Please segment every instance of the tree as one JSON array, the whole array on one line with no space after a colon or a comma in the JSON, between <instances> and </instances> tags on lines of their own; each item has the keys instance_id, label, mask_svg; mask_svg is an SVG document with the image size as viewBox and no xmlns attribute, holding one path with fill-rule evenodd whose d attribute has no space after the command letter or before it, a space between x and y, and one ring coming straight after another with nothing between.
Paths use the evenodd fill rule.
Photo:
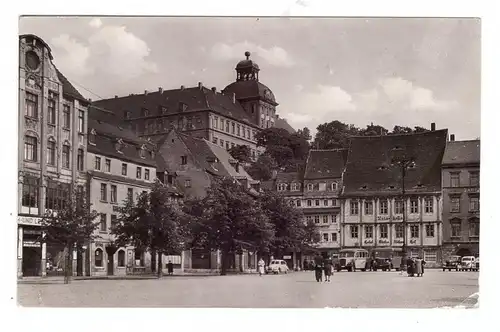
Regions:
<instances>
[{"instance_id":1,"label":"tree","mask_svg":"<svg viewBox=\"0 0 500 332\"><path fill-rule=\"evenodd\" d=\"M327 149L344 148L348 148L349 144L349 137L359 134L359 129L351 125L348 125L337 120L327 123L322 124L317 126L317 131L313 145L317 149Z\"/></svg>"},{"instance_id":2,"label":"tree","mask_svg":"<svg viewBox=\"0 0 500 332\"><path fill-rule=\"evenodd\" d=\"M127 200L121 209L119 217L116 224L112 226L111 230L115 237L115 243L119 246L131 245L137 248L143 248L148 250L153 253L158 253L158 277L162 277L162 255L177 254L183 250L183 244L188 234L188 229L183 223L186 219L183 217L181 207L172 199L167 187L159 181L157 179L152 187L150 192L144 192L139 195L136 205L132 200Z\"/></svg>"},{"instance_id":3,"label":"tree","mask_svg":"<svg viewBox=\"0 0 500 332\"><path fill-rule=\"evenodd\" d=\"M53 210L48 210L43 216L41 222L41 228L44 235L42 240L49 243L54 243L64 246L65 250L65 273L64 284L69 283L72 275L71 260L71 255L74 249L80 250L86 241L87 242L100 236L93 234L100 224L94 222L98 215L96 211L91 209L91 205L85 191L82 186L73 185L73 187L68 194L67 199L56 205Z\"/></svg>"},{"instance_id":4,"label":"tree","mask_svg":"<svg viewBox=\"0 0 500 332\"><path fill-rule=\"evenodd\" d=\"M269 155L264 154L258 157L256 162L252 163L246 170L249 175L254 179L262 181L267 181L272 179L272 172L277 166L275 160Z\"/></svg>"},{"instance_id":5,"label":"tree","mask_svg":"<svg viewBox=\"0 0 500 332\"><path fill-rule=\"evenodd\" d=\"M236 145L229 150L229 154L235 159L241 163L247 163L251 161L251 152L249 147L245 145Z\"/></svg>"},{"instance_id":6,"label":"tree","mask_svg":"<svg viewBox=\"0 0 500 332\"><path fill-rule=\"evenodd\" d=\"M275 160L278 167L282 168L302 163L306 160L309 150L309 144L303 132L290 134L288 131L280 128L268 128L263 130L256 135L257 145L260 146L265 147L265 154L271 157Z\"/></svg>"},{"instance_id":7,"label":"tree","mask_svg":"<svg viewBox=\"0 0 500 332\"><path fill-rule=\"evenodd\" d=\"M186 203L185 212L192 216L193 222L191 229L191 246L214 250L220 250L222 263L221 270L221 276L226 274L229 261L229 255L234 254L244 248L249 248L262 251L268 248L273 236L273 229L267 217L263 212L258 201L251 196L248 190L233 180L233 179L215 179L203 199L194 199Z\"/></svg>"},{"instance_id":8,"label":"tree","mask_svg":"<svg viewBox=\"0 0 500 332\"><path fill-rule=\"evenodd\" d=\"M310 131L307 127L305 127L302 129L297 130L296 135L305 139L306 141L310 141L312 138Z\"/></svg>"},{"instance_id":9,"label":"tree","mask_svg":"<svg viewBox=\"0 0 500 332\"><path fill-rule=\"evenodd\" d=\"M400 126L396 125L393 129L392 134L409 134L413 132L413 130L409 127L404 126Z\"/></svg>"},{"instance_id":10,"label":"tree","mask_svg":"<svg viewBox=\"0 0 500 332\"><path fill-rule=\"evenodd\" d=\"M417 133L428 132L429 130L423 127L417 126L415 126L414 129L414 131L412 132Z\"/></svg>"},{"instance_id":11,"label":"tree","mask_svg":"<svg viewBox=\"0 0 500 332\"><path fill-rule=\"evenodd\" d=\"M377 136L386 135L390 132L387 129L379 125L375 125L372 123L369 125L367 125L366 129L362 129L359 131L359 135L364 136Z\"/></svg>"},{"instance_id":12,"label":"tree","mask_svg":"<svg viewBox=\"0 0 500 332\"><path fill-rule=\"evenodd\" d=\"M304 244L306 244L308 239L310 230L306 226L303 221L303 215L301 210L297 209L287 200L281 195L272 191L265 191L259 198L263 211L268 217L274 229L274 236L270 246L272 254L280 258L286 251L293 250L300 250Z\"/></svg>"}]
</instances>

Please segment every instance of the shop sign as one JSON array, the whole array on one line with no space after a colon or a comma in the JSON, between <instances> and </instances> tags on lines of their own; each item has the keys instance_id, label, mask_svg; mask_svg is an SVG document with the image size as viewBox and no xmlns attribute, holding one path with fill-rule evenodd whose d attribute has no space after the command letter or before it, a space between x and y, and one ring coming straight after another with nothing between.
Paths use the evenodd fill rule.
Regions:
<instances>
[{"instance_id":1,"label":"shop sign","mask_svg":"<svg viewBox=\"0 0 500 332\"><path fill-rule=\"evenodd\" d=\"M23 225L31 225L40 226L41 224L41 218L37 217L26 217L18 216L18 224Z\"/></svg>"},{"instance_id":2,"label":"shop sign","mask_svg":"<svg viewBox=\"0 0 500 332\"><path fill-rule=\"evenodd\" d=\"M465 192L470 193L477 193L479 190L479 188L475 187L470 187L472 188L467 188L466 187Z\"/></svg>"},{"instance_id":3,"label":"shop sign","mask_svg":"<svg viewBox=\"0 0 500 332\"><path fill-rule=\"evenodd\" d=\"M292 259L292 256L290 255L285 255L284 254L283 259Z\"/></svg>"},{"instance_id":4,"label":"shop sign","mask_svg":"<svg viewBox=\"0 0 500 332\"><path fill-rule=\"evenodd\" d=\"M40 242L34 241L25 240L24 242L23 240L23 246L26 247L39 247L41 246Z\"/></svg>"}]
</instances>

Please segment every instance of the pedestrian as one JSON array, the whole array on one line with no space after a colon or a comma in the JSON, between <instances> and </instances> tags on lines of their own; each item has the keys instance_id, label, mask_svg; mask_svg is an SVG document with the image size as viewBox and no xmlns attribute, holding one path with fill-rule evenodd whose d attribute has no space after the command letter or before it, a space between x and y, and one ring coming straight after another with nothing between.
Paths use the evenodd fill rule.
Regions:
<instances>
[{"instance_id":1,"label":"pedestrian","mask_svg":"<svg viewBox=\"0 0 500 332\"><path fill-rule=\"evenodd\" d=\"M422 259L422 277L424 273L424 269L426 262L426 261Z\"/></svg>"},{"instance_id":2,"label":"pedestrian","mask_svg":"<svg viewBox=\"0 0 500 332\"><path fill-rule=\"evenodd\" d=\"M415 265L416 269L415 270L417 277L420 277L422 274L422 259L419 257L417 257L415 261Z\"/></svg>"},{"instance_id":3,"label":"pedestrian","mask_svg":"<svg viewBox=\"0 0 500 332\"><path fill-rule=\"evenodd\" d=\"M331 259L332 258L327 258L324 262L323 267L325 278L325 282L330 282L330 278L332 274L333 268L333 263Z\"/></svg>"},{"instance_id":4,"label":"pedestrian","mask_svg":"<svg viewBox=\"0 0 500 332\"><path fill-rule=\"evenodd\" d=\"M317 282L322 282L323 272L323 259L320 255L316 255L316 256L314 259L314 265L315 277Z\"/></svg>"},{"instance_id":5,"label":"pedestrian","mask_svg":"<svg viewBox=\"0 0 500 332\"><path fill-rule=\"evenodd\" d=\"M407 271L408 277L413 277L415 272L414 266L414 262L412 258L411 257L407 259Z\"/></svg>"},{"instance_id":6,"label":"pedestrian","mask_svg":"<svg viewBox=\"0 0 500 332\"><path fill-rule=\"evenodd\" d=\"M171 260L169 260L168 264L167 262L167 267L168 275L173 275L173 264Z\"/></svg>"},{"instance_id":7,"label":"pedestrian","mask_svg":"<svg viewBox=\"0 0 500 332\"><path fill-rule=\"evenodd\" d=\"M264 273L265 263L263 259L261 257L260 260L258 262L258 268L259 276L262 276Z\"/></svg>"}]
</instances>

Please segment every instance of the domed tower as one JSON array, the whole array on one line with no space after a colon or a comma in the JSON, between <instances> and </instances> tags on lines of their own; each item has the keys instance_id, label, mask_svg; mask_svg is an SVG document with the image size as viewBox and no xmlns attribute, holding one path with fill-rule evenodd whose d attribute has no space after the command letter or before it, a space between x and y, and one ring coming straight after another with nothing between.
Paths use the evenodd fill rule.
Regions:
<instances>
[{"instance_id":1,"label":"domed tower","mask_svg":"<svg viewBox=\"0 0 500 332\"><path fill-rule=\"evenodd\" d=\"M236 66L236 81L227 86L222 92L229 94L234 93L237 99L254 122L262 129L273 127L275 122L276 106L278 106L273 93L267 86L259 82L259 74L260 68L254 61L250 60L250 52L246 51L245 54L246 59L239 62Z\"/></svg>"}]
</instances>

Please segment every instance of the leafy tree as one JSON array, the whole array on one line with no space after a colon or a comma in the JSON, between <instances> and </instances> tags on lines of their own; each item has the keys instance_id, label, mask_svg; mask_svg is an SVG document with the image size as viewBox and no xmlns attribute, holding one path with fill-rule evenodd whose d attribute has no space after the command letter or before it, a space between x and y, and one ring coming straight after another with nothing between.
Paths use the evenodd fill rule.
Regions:
<instances>
[{"instance_id":1,"label":"leafy tree","mask_svg":"<svg viewBox=\"0 0 500 332\"><path fill-rule=\"evenodd\" d=\"M307 127L305 127L302 129L297 130L296 135L303 138L307 141L309 142L312 138L310 131Z\"/></svg>"},{"instance_id":2,"label":"leafy tree","mask_svg":"<svg viewBox=\"0 0 500 332\"><path fill-rule=\"evenodd\" d=\"M246 170L249 175L254 179L262 181L267 181L272 179L272 172L277 166L276 161L269 155L264 154L258 157L256 162L252 163Z\"/></svg>"},{"instance_id":3,"label":"leafy tree","mask_svg":"<svg viewBox=\"0 0 500 332\"><path fill-rule=\"evenodd\" d=\"M272 128L267 128L261 131L254 136L257 142L257 146L265 147L274 146L288 146L289 142L289 138L290 136L289 132L284 129L280 128L270 127Z\"/></svg>"},{"instance_id":4,"label":"leafy tree","mask_svg":"<svg viewBox=\"0 0 500 332\"><path fill-rule=\"evenodd\" d=\"M67 199L60 204L56 204L55 208L46 212L43 216L41 222L41 228L44 235L43 240L47 242L62 245L65 249L65 273L64 284L69 283L72 274L71 261L71 255L75 247L80 251L84 243L99 237L93 233L98 228L99 224L93 221L99 216L96 211L91 209L91 204L85 190L77 185L73 185L73 187L69 193Z\"/></svg>"},{"instance_id":5,"label":"leafy tree","mask_svg":"<svg viewBox=\"0 0 500 332\"><path fill-rule=\"evenodd\" d=\"M162 255L177 254L183 250L183 243L188 235L189 231L184 222L186 219L183 215L178 203L172 200L170 192L166 186L157 180L153 185L150 192L145 192L139 195L136 205L132 200L127 200L124 207L121 208L120 214L116 224L112 226L112 232L115 236L115 243L119 246L131 245L137 248L143 248L158 253L158 277L162 276Z\"/></svg>"},{"instance_id":6,"label":"leafy tree","mask_svg":"<svg viewBox=\"0 0 500 332\"><path fill-rule=\"evenodd\" d=\"M249 147L245 145L236 145L229 150L229 154L238 161L242 163L246 163L251 161L251 151Z\"/></svg>"},{"instance_id":7,"label":"leafy tree","mask_svg":"<svg viewBox=\"0 0 500 332\"><path fill-rule=\"evenodd\" d=\"M305 136L309 130L305 128L306 132L295 133L291 134L286 130L279 128L268 128L263 130L256 135L257 145L266 148L265 154L271 157L275 160L278 167L282 168L301 163L306 160L310 146Z\"/></svg>"},{"instance_id":8,"label":"leafy tree","mask_svg":"<svg viewBox=\"0 0 500 332\"><path fill-rule=\"evenodd\" d=\"M409 127L404 126L400 126L396 125L393 129L392 134L409 134L413 132L413 130Z\"/></svg>"},{"instance_id":9,"label":"leafy tree","mask_svg":"<svg viewBox=\"0 0 500 332\"><path fill-rule=\"evenodd\" d=\"M414 129L414 131L412 132L417 133L428 132L429 130L423 127L417 126L415 126Z\"/></svg>"},{"instance_id":10,"label":"leafy tree","mask_svg":"<svg viewBox=\"0 0 500 332\"><path fill-rule=\"evenodd\" d=\"M367 129L361 129L359 133L359 135L366 136L377 136L386 135L390 132L387 129L379 125L375 125L372 123L365 128Z\"/></svg>"},{"instance_id":11,"label":"leafy tree","mask_svg":"<svg viewBox=\"0 0 500 332\"><path fill-rule=\"evenodd\" d=\"M259 198L263 211L268 217L274 228L274 237L271 243L271 251L275 256L280 257L287 251L292 250L300 250L303 245L307 243L309 237L311 237L310 230L303 221L303 215L300 209L296 209L291 203L281 195L272 191L265 191Z\"/></svg>"},{"instance_id":12,"label":"leafy tree","mask_svg":"<svg viewBox=\"0 0 500 332\"><path fill-rule=\"evenodd\" d=\"M349 144L349 137L359 134L359 129L353 126L348 125L337 120L322 124L317 127L317 131L313 145L315 148L320 149L348 148Z\"/></svg>"},{"instance_id":13,"label":"leafy tree","mask_svg":"<svg viewBox=\"0 0 500 332\"><path fill-rule=\"evenodd\" d=\"M245 247L263 251L268 248L273 236L273 228L267 217L263 212L258 201L251 196L247 189L241 186L231 179L217 179L212 184L204 198L192 200L186 204L185 212L189 214L194 219L191 229L191 246L214 250L220 250L222 263L221 270L221 276L226 274L229 261L229 255L233 254Z\"/></svg>"},{"instance_id":14,"label":"leafy tree","mask_svg":"<svg viewBox=\"0 0 500 332\"><path fill-rule=\"evenodd\" d=\"M321 238L318 228L312 220L306 221L305 228L304 243L309 245L313 245L319 242L320 242Z\"/></svg>"}]
</instances>

